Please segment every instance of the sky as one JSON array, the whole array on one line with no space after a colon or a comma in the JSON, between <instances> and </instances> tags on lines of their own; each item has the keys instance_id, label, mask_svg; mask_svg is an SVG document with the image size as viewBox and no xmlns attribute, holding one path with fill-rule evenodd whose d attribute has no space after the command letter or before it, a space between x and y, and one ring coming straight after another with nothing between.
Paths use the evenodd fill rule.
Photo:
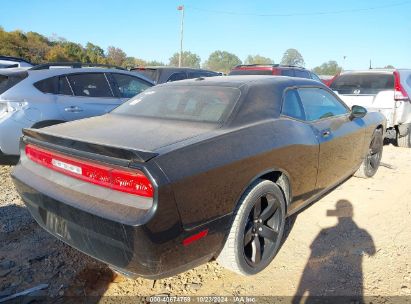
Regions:
<instances>
[{"instance_id":1,"label":"sky","mask_svg":"<svg viewBox=\"0 0 411 304\"><path fill-rule=\"evenodd\" d=\"M307 68L313 68L329 60L334 60L346 69L361 69L368 68L371 61L373 67L382 67L389 65L411 69L411 0L347 0L341 1L319 0L265 0L244 1L240 0L159 0L155 1L135 0L1 0L0 26L7 30L35 31L48 37L55 35L84 45L89 41L105 49L109 46L115 46L124 50L127 55L147 60L155 60L167 63L172 54L179 51L181 13L176 7L183 4L185 8L183 49L198 54L203 62L208 58L209 54L216 50L222 50L234 53L243 61L249 54L257 54L274 59L274 63L279 63L286 49L295 47L303 56Z\"/></svg>"}]
</instances>

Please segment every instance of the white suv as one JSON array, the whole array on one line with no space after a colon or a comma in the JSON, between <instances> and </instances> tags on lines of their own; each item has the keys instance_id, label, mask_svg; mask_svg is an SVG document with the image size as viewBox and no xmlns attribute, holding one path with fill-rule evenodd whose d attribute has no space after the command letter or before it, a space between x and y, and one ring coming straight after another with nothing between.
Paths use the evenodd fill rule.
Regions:
<instances>
[{"instance_id":1,"label":"white suv","mask_svg":"<svg viewBox=\"0 0 411 304\"><path fill-rule=\"evenodd\" d=\"M364 71L348 71L338 75L329 87L336 92L345 103L350 106L355 105L360 105L364 107L369 111L378 111L385 115L387 120L387 127L386 138L393 140L397 146L411 148L411 69L373 69Z\"/></svg>"}]
</instances>

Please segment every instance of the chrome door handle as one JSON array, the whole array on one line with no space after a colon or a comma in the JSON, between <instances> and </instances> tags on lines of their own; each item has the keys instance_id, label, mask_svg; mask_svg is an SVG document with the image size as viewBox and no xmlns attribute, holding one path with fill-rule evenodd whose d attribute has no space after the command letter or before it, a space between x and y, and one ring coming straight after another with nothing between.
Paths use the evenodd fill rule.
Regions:
<instances>
[{"instance_id":1,"label":"chrome door handle","mask_svg":"<svg viewBox=\"0 0 411 304\"><path fill-rule=\"evenodd\" d=\"M77 106L69 106L71 107L66 107L64 110L67 112L75 113L82 112L83 110L83 109Z\"/></svg>"}]
</instances>

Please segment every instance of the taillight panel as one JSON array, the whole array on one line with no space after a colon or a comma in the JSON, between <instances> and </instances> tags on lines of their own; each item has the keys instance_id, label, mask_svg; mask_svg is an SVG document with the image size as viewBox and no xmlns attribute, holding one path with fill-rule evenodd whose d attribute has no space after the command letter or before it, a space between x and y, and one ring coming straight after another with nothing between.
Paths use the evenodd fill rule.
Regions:
<instances>
[{"instance_id":1,"label":"taillight panel","mask_svg":"<svg viewBox=\"0 0 411 304\"><path fill-rule=\"evenodd\" d=\"M154 192L152 184L145 174L141 171L136 169L132 171L118 169L83 160L77 159L52 151L48 150L29 144L25 148L26 155L31 161L74 178L118 191L150 198L153 198Z\"/></svg>"},{"instance_id":2,"label":"taillight panel","mask_svg":"<svg viewBox=\"0 0 411 304\"><path fill-rule=\"evenodd\" d=\"M409 97L403 86L401 84L399 71L394 71L394 94L394 99L397 100L409 100Z\"/></svg>"}]
</instances>

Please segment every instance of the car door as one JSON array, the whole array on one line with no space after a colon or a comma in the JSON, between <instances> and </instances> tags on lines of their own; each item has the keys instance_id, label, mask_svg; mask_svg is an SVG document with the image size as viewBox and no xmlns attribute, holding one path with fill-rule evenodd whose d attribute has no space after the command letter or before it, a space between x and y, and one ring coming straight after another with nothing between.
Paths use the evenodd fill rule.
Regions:
<instances>
[{"instance_id":1,"label":"car door","mask_svg":"<svg viewBox=\"0 0 411 304\"><path fill-rule=\"evenodd\" d=\"M310 122L306 122L305 114L296 88L288 88L284 94L281 115L281 129L288 131L283 140L288 142L287 152L283 154L285 158L284 163L293 184L293 201L289 209L290 212L301 207L306 201L317 193L316 182L318 173L319 151L319 142L311 126Z\"/></svg>"},{"instance_id":2,"label":"car door","mask_svg":"<svg viewBox=\"0 0 411 304\"><path fill-rule=\"evenodd\" d=\"M69 121L73 120L102 115L110 111L119 105L121 102L120 98L116 97L110 85L106 74L102 72L97 72L93 73L79 73L63 75L59 77L59 95L57 99L57 104L61 113L65 120Z\"/></svg>"},{"instance_id":3,"label":"car door","mask_svg":"<svg viewBox=\"0 0 411 304\"><path fill-rule=\"evenodd\" d=\"M352 173L361 161L363 149L365 132L365 123L361 118L351 119L349 108L329 92L321 88L313 87L308 87L304 88L299 88L298 91L305 113L307 122L309 121L319 141L319 161L316 188L322 190L335 184Z\"/></svg>"},{"instance_id":4,"label":"car door","mask_svg":"<svg viewBox=\"0 0 411 304\"><path fill-rule=\"evenodd\" d=\"M119 96L121 103L122 103L140 93L153 85L149 83L138 77L125 74L117 73L111 73L112 79L112 86L116 95Z\"/></svg>"}]
</instances>

